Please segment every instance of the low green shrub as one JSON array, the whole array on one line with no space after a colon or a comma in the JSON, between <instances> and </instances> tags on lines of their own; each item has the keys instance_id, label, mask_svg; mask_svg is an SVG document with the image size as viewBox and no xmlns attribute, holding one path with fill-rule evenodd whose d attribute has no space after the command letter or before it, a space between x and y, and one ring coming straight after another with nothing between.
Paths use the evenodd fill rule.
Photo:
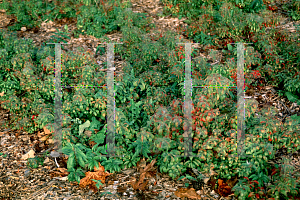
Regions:
<instances>
[{"instance_id":1,"label":"low green shrub","mask_svg":"<svg viewBox=\"0 0 300 200\"><path fill-rule=\"evenodd\" d=\"M39 0L27 1L23 1L17 0L12 3L11 1L4 0L0 7L2 9L6 10L8 15L13 15L17 18L17 22L13 25L8 27L9 30L15 31L19 31L24 26L30 29L34 27L38 26L47 19L50 20L61 19L67 17L69 18L76 17L76 5L71 1L64 1L66 2L56 1L50 2ZM54 3L57 2L57 4Z\"/></svg>"},{"instance_id":2,"label":"low green shrub","mask_svg":"<svg viewBox=\"0 0 300 200\"><path fill-rule=\"evenodd\" d=\"M217 178L231 179L236 176L240 178L247 177L257 182L260 189L269 181L268 177L270 174L267 161L273 157L276 150L282 147L287 147L289 151L299 150L299 120L294 117L287 120L285 124L273 119L274 110L262 110L260 118L254 117L258 102L246 101L245 121L247 125L245 145L245 154L254 156L247 158L228 157L228 155L235 155L237 150L236 143L236 100L234 93L227 87L194 88L193 95L192 128L193 154L198 156L193 158L175 157L175 155L184 156L183 125L184 73L185 67L183 46L174 44L182 41L170 32L147 37L142 29L147 23L140 25L134 22L140 19L130 12L118 17L116 22L122 32L124 45L116 46L116 53L126 60L124 74L116 79L115 95L116 115L116 155L125 157L103 157L112 146L105 143L106 131L106 88L89 88L63 89L63 127L69 127L62 131L63 153L69 156L68 161L69 181L80 181L84 176L84 171L92 169L99 162L111 173L127 167L135 166L141 156L151 160L156 158L160 171L168 174L174 179L183 174L187 167L196 168L203 173L213 169L218 173ZM18 40L1 33L0 69L2 73L0 89L6 94L0 100L4 101L2 106L14 113L12 126L16 129L23 128L30 133L46 126L49 130L53 130L54 114L54 93L53 80L55 66L53 48L46 46L39 48L30 46L32 41L23 40L19 46ZM91 85L104 86L106 81L104 72L97 71L98 66L90 52L85 52L80 50L76 53L62 51L62 85ZM236 85L233 74L236 69L236 62L232 57L237 55L235 47L225 44L228 50L224 50L226 63L213 66L207 63L207 59L201 58L193 64L193 84L198 86L205 85ZM254 80L258 69L261 76L266 76L268 66L260 58L266 55L261 52L267 48L268 53L274 50L270 43L259 41L256 48L246 47L246 70L245 75L248 85ZM241 181L235 189L242 198L262 193L266 194L266 190L258 191ZM256 30L258 22L253 22L254 18L250 18L245 24L239 24L236 36L249 29ZM204 16L213 20L216 15L210 6ZM224 17L224 21L211 22L213 24L221 23L230 27L229 17ZM206 47L213 46L217 38L205 35L211 38L211 42L206 43ZM220 13L227 16L226 6L220 6ZM293 194L295 185L293 181L290 188L284 188ZM277 195L274 186L269 194ZM82 17L83 20L88 19L91 26L93 19ZM212 49L210 54L213 58L215 53ZM92 132L90 136L83 130ZM234 9L231 13L240 13ZM256 65L264 67L255 69ZM274 77L273 70L269 76ZM279 177L277 184L282 181Z\"/></svg>"},{"instance_id":3,"label":"low green shrub","mask_svg":"<svg viewBox=\"0 0 300 200\"><path fill-rule=\"evenodd\" d=\"M288 34L286 31L273 28L279 25L280 18L276 17L269 17L273 14L270 10L262 9L259 13L253 12L245 12L247 6L254 5L256 1L244 2L223 2L216 8L214 3L206 5L201 0L198 4L198 17L196 19L188 15L187 23L189 24L188 28L183 30L185 35L196 42L203 44L207 47L211 46L215 46L223 51L225 58L231 58L236 55L229 51L224 51L228 43L247 42L252 42L257 55L253 60L257 60L253 63L246 64L247 68L253 70L259 70L262 78L266 79L267 83L279 88L286 88L295 95L299 94L297 83L297 68L292 66L299 64L299 53L297 44L296 34ZM171 9L180 10L182 16L183 11L188 11L194 9L186 9L185 6L196 6L194 2L177 1L177 8L171 6L173 1L165 1L165 5L167 9ZM266 27L273 27L268 33L265 30ZM294 87L293 83L296 83L296 87ZM246 39L242 41L241 37ZM245 61L252 60L252 58Z\"/></svg>"},{"instance_id":4,"label":"low green shrub","mask_svg":"<svg viewBox=\"0 0 300 200\"><path fill-rule=\"evenodd\" d=\"M14 3L4 0L3 4L0 5L0 8L6 10L8 15L12 15L17 18L17 22L7 28L12 31L19 31L23 27L30 29L40 25L47 20L55 21L59 19L68 18L68 19L75 18L77 19L77 28L74 32L74 35L78 37L79 34L88 34L100 38L106 34L116 30L120 30L120 27L130 24L144 29L150 24L150 19L145 17L145 13L133 13L130 15L124 10L129 6L126 2L122 4L120 1L114 2L107 2L103 5L100 5L96 2L64 0L65 1L53 1L49 2L41 0L27 1L15 1Z\"/></svg>"},{"instance_id":5,"label":"low green shrub","mask_svg":"<svg viewBox=\"0 0 300 200\"><path fill-rule=\"evenodd\" d=\"M291 20L298 21L300 18L300 1L298 0L293 0L283 5L283 10L293 19Z\"/></svg>"}]
</instances>

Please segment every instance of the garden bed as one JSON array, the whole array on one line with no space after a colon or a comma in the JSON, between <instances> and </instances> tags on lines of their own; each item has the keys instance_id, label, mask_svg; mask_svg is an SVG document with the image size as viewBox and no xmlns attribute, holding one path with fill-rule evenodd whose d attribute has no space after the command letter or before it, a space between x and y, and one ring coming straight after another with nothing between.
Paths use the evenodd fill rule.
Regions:
<instances>
[{"instance_id":1,"label":"garden bed","mask_svg":"<svg viewBox=\"0 0 300 200\"><path fill-rule=\"evenodd\" d=\"M113 173L106 177L104 186L99 191L95 192L95 188L80 187L76 181L70 182L66 180L69 173L67 169L68 156L62 155L56 158L49 155L53 148L53 141L50 136L51 132L44 126L31 133L19 129L15 130L4 128L0 130L1 146L1 155L2 169L0 173L0 196L9 199L50 199L54 198L69 199L91 199L100 198L100 192L111 192L107 198L144 199L174 199L178 198L229 199L236 198L231 190L238 181L237 177L232 177L228 180L215 178L215 173L212 169L202 185L198 181L191 181L189 177L197 178L194 172L195 168L189 168L182 175L186 177L179 181L162 172L158 163L154 165L151 161L156 161L157 157L146 161L140 156L136 167L132 166ZM87 26L80 35L78 24L84 25L79 17L56 19L54 21L46 20L37 27L24 27L17 31L18 38L31 38L34 44L39 47L50 40L65 40L70 45L62 45L65 53L73 52L79 47L83 47L84 52L89 52L94 56L95 62L101 65L106 62L107 53L96 54L98 44L108 41L131 43L136 48L140 48L130 36L129 29L113 29L105 33L103 37L98 38L84 33L85 31L91 33L91 26ZM143 24L141 16L132 18L137 27L146 30L145 38L149 38L153 41L161 42L161 38L170 41L167 37L170 30L177 33L178 37L174 38L181 42L190 42L194 43L197 38L187 34L188 26L191 22L185 22L189 18L172 16L178 12L179 4L173 5L171 0L166 7L172 14L163 17L163 9L165 1L148 2L132 1L132 9L133 13L147 12L146 16L152 18L147 18L149 23ZM255 112L255 117L260 118L270 109L274 118L283 124L288 117L300 115L299 104L291 102L291 95L287 97L279 96L277 90L281 91L292 88L281 85L277 86L267 83L266 76L253 79L246 92L246 99L255 99L258 103L258 108ZM228 57L228 52L223 51L229 40L218 38L220 46L216 47L203 43L196 45L192 61L201 63L203 57L212 68L218 68L218 64L225 63ZM288 153L286 148L281 148L276 151L273 159L269 160L269 179L276 173L275 167L284 156L290 158L289 164L294 167L294 180L299 181L296 175L299 171L299 151L294 153ZM292 33L296 32L299 21L291 20L290 15L285 15L280 22L279 26L266 28L266 34L276 29L285 30L286 38L295 37ZM127 63L118 50L115 56L116 75L122 79L129 74L123 70ZM28 167L28 161L39 162L33 159L21 159L26 153L35 152L35 158L40 157L45 153L44 166L38 165L37 169ZM6 30L16 23L17 17L6 15L6 11L2 9L1 18L2 28ZM1 124L6 126L15 114L6 109L1 108ZM159 58L147 65L149 69L157 69L163 57L158 54ZM280 17L284 12L283 5L276 2L279 9L274 10ZM178 53L178 60L182 59L182 47L169 53ZM250 39L251 35L238 37L244 40ZM152 151L150 156L158 156ZM259 40L255 35L252 41ZM251 192L249 196L259 194ZM113 7L107 6L108 12ZM291 40L297 44L297 39ZM129 46L127 50L134 51ZM300 54L295 50L295 56ZM105 68L98 70L105 72ZM0 96L5 96L4 91ZM0 101L3 106L5 101ZM90 170L84 169L84 173ZM150 25L151 21L155 26ZM300 70L295 67L295 71ZM297 65L296 60L293 64ZM154 51L153 55L158 53ZM152 113L151 109L147 111ZM26 98L21 101L25 102Z\"/></svg>"}]
</instances>

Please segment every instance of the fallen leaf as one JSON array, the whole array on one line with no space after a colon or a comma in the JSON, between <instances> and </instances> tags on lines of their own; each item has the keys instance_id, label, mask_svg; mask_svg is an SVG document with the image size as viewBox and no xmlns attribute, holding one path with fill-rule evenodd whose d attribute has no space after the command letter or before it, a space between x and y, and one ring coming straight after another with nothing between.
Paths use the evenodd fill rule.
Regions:
<instances>
[{"instance_id":1,"label":"fallen leaf","mask_svg":"<svg viewBox=\"0 0 300 200\"><path fill-rule=\"evenodd\" d=\"M46 135L47 136L44 136L41 138L40 139L41 142L47 141L46 140L50 137Z\"/></svg>"},{"instance_id":2,"label":"fallen leaf","mask_svg":"<svg viewBox=\"0 0 300 200\"><path fill-rule=\"evenodd\" d=\"M45 134L42 132L38 131L37 135L39 138L43 136Z\"/></svg>"},{"instance_id":3,"label":"fallen leaf","mask_svg":"<svg viewBox=\"0 0 300 200\"><path fill-rule=\"evenodd\" d=\"M69 173L66 168L58 168L56 169L62 173L61 175L64 176L68 175Z\"/></svg>"},{"instance_id":4,"label":"fallen leaf","mask_svg":"<svg viewBox=\"0 0 300 200\"><path fill-rule=\"evenodd\" d=\"M86 130L85 129L84 133L87 137L91 137L92 133L92 131Z\"/></svg>"},{"instance_id":5,"label":"fallen leaf","mask_svg":"<svg viewBox=\"0 0 300 200\"><path fill-rule=\"evenodd\" d=\"M32 150L31 149L28 153L24 154L21 158L21 160L27 160L29 158L34 158L35 156L34 157L35 152Z\"/></svg>"},{"instance_id":6,"label":"fallen leaf","mask_svg":"<svg viewBox=\"0 0 300 200\"><path fill-rule=\"evenodd\" d=\"M46 164L50 162L50 159L48 157L44 160L44 164Z\"/></svg>"},{"instance_id":7,"label":"fallen leaf","mask_svg":"<svg viewBox=\"0 0 300 200\"><path fill-rule=\"evenodd\" d=\"M215 187L215 185L217 181L214 177L210 177L210 179L207 183L207 185L210 185L213 191L214 190L215 190L216 185Z\"/></svg>"},{"instance_id":8,"label":"fallen leaf","mask_svg":"<svg viewBox=\"0 0 300 200\"><path fill-rule=\"evenodd\" d=\"M143 167L144 169L146 166L146 162L144 158L143 158L141 159L137 162L137 172L138 170L141 174L143 172L141 171Z\"/></svg>"},{"instance_id":9,"label":"fallen leaf","mask_svg":"<svg viewBox=\"0 0 300 200\"><path fill-rule=\"evenodd\" d=\"M156 174L152 171L153 169L153 167L156 162L156 159L152 160L151 163L146 166L145 165L144 157L139 163L138 167L140 168L139 170L141 174L138 181L136 181L136 180L129 183L132 185L133 189L138 190L144 191L145 190L148 183L148 180L147 180L144 182L145 177L152 177ZM141 166L145 166L144 170L143 168L142 170Z\"/></svg>"},{"instance_id":10,"label":"fallen leaf","mask_svg":"<svg viewBox=\"0 0 300 200\"><path fill-rule=\"evenodd\" d=\"M54 143L53 139L48 139L47 142L48 140L48 144L54 144Z\"/></svg>"},{"instance_id":11,"label":"fallen leaf","mask_svg":"<svg viewBox=\"0 0 300 200\"><path fill-rule=\"evenodd\" d=\"M230 186L232 189L238 181L238 176L236 175L237 176L230 178L232 179L230 179L225 182L229 185L227 186Z\"/></svg>"},{"instance_id":12,"label":"fallen leaf","mask_svg":"<svg viewBox=\"0 0 300 200\"><path fill-rule=\"evenodd\" d=\"M188 188L179 188L178 190L174 192L175 195L180 198L184 198L185 197L193 199L201 199L201 195L200 197L196 192L194 188L186 189Z\"/></svg>"},{"instance_id":13,"label":"fallen leaf","mask_svg":"<svg viewBox=\"0 0 300 200\"><path fill-rule=\"evenodd\" d=\"M97 169L95 165L94 170L96 172L86 172L85 175L86 175L85 178L81 179L79 185L80 187L85 188L86 186L90 186L88 187L95 192L99 191L98 190L97 186L95 185L98 184L94 181L90 179L99 180L100 180L102 184L105 184L105 180L107 176L111 175L112 173L105 172L105 170L103 166L102 167L99 161L99 169ZM100 185L99 189L101 189L103 187Z\"/></svg>"},{"instance_id":14,"label":"fallen leaf","mask_svg":"<svg viewBox=\"0 0 300 200\"><path fill-rule=\"evenodd\" d=\"M221 196L226 197L230 195L231 193L232 195L231 187L226 184L228 183L225 183L222 179L218 179L218 186L219 184L217 191Z\"/></svg>"},{"instance_id":15,"label":"fallen leaf","mask_svg":"<svg viewBox=\"0 0 300 200\"><path fill-rule=\"evenodd\" d=\"M46 135L48 135L52 133L53 132L49 132L51 131L47 129L45 125L43 128L43 129Z\"/></svg>"},{"instance_id":16,"label":"fallen leaf","mask_svg":"<svg viewBox=\"0 0 300 200\"><path fill-rule=\"evenodd\" d=\"M51 167L49 166L44 166L44 168L45 168L49 170L50 170Z\"/></svg>"}]
</instances>

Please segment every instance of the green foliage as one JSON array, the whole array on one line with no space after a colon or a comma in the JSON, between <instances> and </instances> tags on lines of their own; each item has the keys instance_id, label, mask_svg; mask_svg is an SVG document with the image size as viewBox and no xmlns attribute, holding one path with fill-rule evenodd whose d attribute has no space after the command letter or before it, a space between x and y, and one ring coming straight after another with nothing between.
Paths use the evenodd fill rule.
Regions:
<instances>
[{"instance_id":1,"label":"green foliage","mask_svg":"<svg viewBox=\"0 0 300 200\"><path fill-rule=\"evenodd\" d=\"M126 26L122 23L126 21L124 18L131 20L130 23L140 28L145 28L151 22L146 18L145 13L140 13L133 15L129 18L124 10L124 4L119 1L109 3L110 7L107 8L104 6L94 2L84 2L68 0L62 1L52 1L50 2L41 0L27 1L22 1L16 0L13 4L5 0L4 1L0 8L7 10L7 14L14 15L17 19L17 23L7 28L12 31L18 31L24 26L30 29L39 25L43 22L47 20L53 21L58 19L69 18L77 18L77 30L75 30L74 35L77 36L80 34L88 34L99 38L112 31L120 29L121 26ZM52 36L54 40L65 41L60 37ZM60 35L61 33L57 34L64 37L69 37L64 35Z\"/></svg>"},{"instance_id":2,"label":"green foliage","mask_svg":"<svg viewBox=\"0 0 300 200\"><path fill-rule=\"evenodd\" d=\"M227 1L211 0L200 0L202 1L192 0L188 1L182 0L164 0L161 2L165 5L164 9L165 15L167 15L171 13L175 16L180 18L181 17L187 17L191 19L197 19L209 6L217 11L219 11L221 7L225 4L229 3L233 5L231 8L233 8L235 4L236 5L240 7L243 12L248 13L253 13L253 12L257 13L261 10L266 9L266 7L263 2L262 0L231 0Z\"/></svg>"},{"instance_id":3,"label":"green foliage","mask_svg":"<svg viewBox=\"0 0 300 200\"><path fill-rule=\"evenodd\" d=\"M123 162L120 159L116 158L115 159L111 158L108 158L110 159L104 161L101 163L105 168L105 169L110 171L111 173L118 172L122 169L120 167L119 164L120 166Z\"/></svg>"},{"instance_id":4,"label":"green foliage","mask_svg":"<svg viewBox=\"0 0 300 200\"><path fill-rule=\"evenodd\" d=\"M146 35L146 29L152 18L145 18L145 14L137 14L125 9L128 5L118 3L107 9L92 1L75 2L68 8L62 3L55 4L49 3L47 8L49 17L71 17L76 10L78 31L100 37L114 30L121 30L123 45L116 45L115 52L125 59L124 75L117 77L115 87L116 155L125 157L105 157L112 146L106 143L106 103L107 99L106 88L83 88L62 89L63 127L62 135L63 153L69 156L68 161L69 181L80 182L85 170L91 170L100 163L111 172L116 172L126 167L135 166L142 156L150 161L156 157L160 172L167 173L174 179L178 177L182 178L187 168L196 168L200 171L208 173L212 167L218 174L217 178L248 177L255 183L241 181L235 187L235 193L241 199L261 193L266 194L267 190L256 191L256 186L263 187L269 182L270 170L267 161L273 158L276 150L286 146L290 152L300 149L300 139L296 131L300 129L298 116L289 117L284 124L274 119L275 110L262 110L258 119L254 114L258 105L256 101L245 101L245 121L246 125L245 154L253 156L245 158L227 157L236 154L236 98L231 89L224 87L197 88L192 94L193 103L192 114L192 135L193 145L191 154L198 157L174 157L184 155L183 127L184 123L184 95L185 63L184 46L175 44L183 41L173 32L157 33L152 36ZM275 26L277 18L273 20L265 19L271 12L265 11L261 1L238 1L234 2L212 1L175 1L171 0L168 11L181 17L187 15L190 19L190 27L185 34L191 39L204 45L204 48L212 48L209 54L214 60L217 54L213 49L222 48L226 62L210 65L205 57L192 60L193 85L236 85L237 49L228 42L254 42L252 47L247 46L245 52L245 75L247 85L253 82L253 72L258 71L272 83L278 80L283 83L288 99L294 102L298 101L295 96L299 90L297 86L298 73L290 64L299 62L295 37L285 41L279 39L286 35L273 30L266 34L263 26ZM1 78L0 91L6 94L0 97L3 107L16 114L11 120L14 129L24 129L32 133L45 126L53 132L54 112L54 98L55 94L53 84L55 54L52 46L35 47L30 40L19 40L2 31L0 37L0 62ZM61 76L62 85L91 85L104 86L106 82L106 73L97 71L99 66L91 54L80 49L76 53L62 51L62 63ZM278 196L276 184L284 191L281 195L296 194L298 185L291 179L285 179L278 175L273 177L274 182L269 191L271 196ZM20 17L15 27L23 25L36 18L26 16L30 9L22 10L4 1L3 8L8 9L16 8L14 12ZM66 42L68 32L57 32L50 42ZM26 1L21 4L30 8L34 5ZM100 54L105 53L105 48L99 47ZM31 165L35 167L38 162L30 160ZM109 43L110 39L103 37L102 40ZM283 185L284 181L290 182L289 186ZM235 7L234 3L240 5L243 9ZM198 26L193 26L192 17ZM108 67L106 62L103 67ZM193 48L192 58L195 52Z\"/></svg>"},{"instance_id":5,"label":"green foliage","mask_svg":"<svg viewBox=\"0 0 300 200\"><path fill-rule=\"evenodd\" d=\"M254 174L249 177L243 177L245 178L240 180L233 188L233 190L237 196L238 193L239 199L246 199L246 197L250 197L255 195L267 195L274 198L286 198L291 195L295 197L298 193L297 188L297 184L294 178L292 178L294 169L291 165L282 164L280 168L277 164L276 164L272 171L271 175L272 179L272 184L268 186L267 183L270 183L269 177L265 174L261 173ZM290 172L287 174L280 171L283 169ZM247 163L248 167L254 166L249 163Z\"/></svg>"},{"instance_id":6,"label":"green foliage","mask_svg":"<svg viewBox=\"0 0 300 200\"><path fill-rule=\"evenodd\" d=\"M0 156L3 156L1 157L6 158L7 156L7 154L2 154L4 153L0 152Z\"/></svg>"},{"instance_id":7,"label":"green foliage","mask_svg":"<svg viewBox=\"0 0 300 200\"><path fill-rule=\"evenodd\" d=\"M93 180L96 184L96 186L99 190L100 184L102 186L103 185L101 181L101 180L90 179Z\"/></svg>"},{"instance_id":8,"label":"green foliage","mask_svg":"<svg viewBox=\"0 0 300 200\"><path fill-rule=\"evenodd\" d=\"M300 18L300 1L298 0L293 0L283 5L283 10L288 13L288 15L293 19L291 20L298 21Z\"/></svg>"},{"instance_id":9,"label":"green foliage","mask_svg":"<svg viewBox=\"0 0 300 200\"><path fill-rule=\"evenodd\" d=\"M32 158L28 158L27 165L28 167L33 168L38 168L39 165L43 165L44 161L43 158L39 157L35 156L37 157Z\"/></svg>"},{"instance_id":10,"label":"green foliage","mask_svg":"<svg viewBox=\"0 0 300 200\"><path fill-rule=\"evenodd\" d=\"M131 8L131 5L126 5L124 9L122 9L119 7L115 8L114 13L114 14L116 17L115 22L113 23L119 27L132 27L132 26L142 29L151 22L150 18L148 18L146 17L146 13L133 13L132 10L128 9L127 8L127 7Z\"/></svg>"},{"instance_id":11,"label":"green foliage","mask_svg":"<svg viewBox=\"0 0 300 200\"><path fill-rule=\"evenodd\" d=\"M56 34L49 37L52 38L46 42L44 43L66 43L68 42L64 39L72 39L68 36L69 34L69 33L61 31L60 31L57 29L56 28L57 32L53 34Z\"/></svg>"},{"instance_id":12,"label":"green foliage","mask_svg":"<svg viewBox=\"0 0 300 200\"><path fill-rule=\"evenodd\" d=\"M197 181L198 180L193 177L187 174L184 176L182 176L177 179L177 181L181 180L181 179L185 178L189 180L193 180ZM185 183L185 186L188 187L189 185L189 183Z\"/></svg>"},{"instance_id":13,"label":"green foliage","mask_svg":"<svg viewBox=\"0 0 300 200\"><path fill-rule=\"evenodd\" d=\"M290 76L285 79L284 87L291 93L291 92L300 94L300 84L299 79L300 81L299 74L296 78L294 77L295 78L290 77ZM292 102L293 102L297 101L293 99Z\"/></svg>"},{"instance_id":14,"label":"green foliage","mask_svg":"<svg viewBox=\"0 0 300 200\"><path fill-rule=\"evenodd\" d=\"M83 32L87 34L92 35L96 37L101 37L106 33L110 32L117 29L117 26L112 23L115 19L111 17L106 17L103 12L99 10L95 7L90 5L91 6L87 6L85 5L81 7L80 8L80 15L78 15L77 20L77 28Z\"/></svg>"},{"instance_id":15,"label":"green foliage","mask_svg":"<svg viewBox=\"0 0 300 200\"><path fill-rule=\"evenodd\" d=\"M263 0L255 0L250 3L252 4L249 4L243 9L247 12L254 12L258 13L261 10L266 8L266 6L264 4Z\"/></svg>"},{"instance_id":16,"label":"green foliage","mask_svg":"<svg viewBox=\"0 0 300 200\"><path fill-rule=\"evenodd\" d=\"M129 153L128 151L128 154L124 156L123 160L124 162L124 166L125 164L126 168L129 168L133 166L136 166L137 162L141 159L138 157L134 157L131 152Z\"/></svg>"},{"instance_id":17,"label":"green foliage","mask_svg":"<svg viewBox=\"0 0 300 200\"><path fill-rule=\"evenodd\" d=\"M161 156L158 160L158 165L160 166L159 168L162 173L168 173L170 177L174 180L180 175L182 171L185 171L185 167L184 166L182 161L181 163L182 158L176 157L173 155L179 155L180 152L175 150L173 150L169 153L167 152L163 152Z\"/></svg>"},{"instance_id":18,"label":"green foliage","mask_svg":"<svg viewBox=\"0 0 300 200\"><path fill-rule=\"evenodd\" d=\"M60 1L56 1L57 3L56 5L54 1L50 2L41 0L23 1L17 0L12 3L8 2L9 1L4 0L0 8L7 10L9 15L14 15L17 19L17 23L11 26L9 26L9 30L15 31L19 31L21 27L25 26L29 29L34 28L32 27L38 26L47 19L52 20L59 19L67 17L76 17L76 5L71 1L65 1L60 3Z\"/></svg>"},{"instance_id":19,"label":"green foliage","mask_svg":"<svg viewBox=\"0 0 300 200\"><path fill-rule=\"evenodd\" d=\"M81 168L80 167L75 170L74 168L72 168L68 169L68 172L70 172L68 176L68 180L71 182L73 181L77 181L79 185L81 178L83 178L85 175ZM68 160L69 162L69 159Z\"/></svg>"},{"instance_id":20,"label":"green foliage","mask_svg":"<svg viewBox=\"0 0 300 200\"><path fill-rule=\"evenodd\" d=\"M139 140L135 141L132 145L134 148L135 146L135 155L134 153L133 158L135 158L139 156L140 154L140 152L143 156L148 158L148 157L147 153L151 153L149 149L146 147L150 147L148 146L150 145L148 141L143 142Z\"/></svg>"},{"instance_id":21,"label":"green foliage","mask_svg":"<svg viewBox=\"0 0 300 200\"><path fill-rule=\"evenodd\" d=\"M249 63L252 69L259 69L260 71L265 73L264 76L270 84L275 85L285 84L285 87L289 88L290 93L297 88L291 87L296 80L294 78L295 72L295 68L291 68L292 63L298 64L299 60L297 43L291 42L292 38L287 41L287 35L283 30L271 29L269 34L265 34L264 27L274 27L279 24L279 19L276 17L269 17L273 13L267 10L260 0L256 1L237 1L222 2L218 8L215 7L215 3L204 5L204 2L198 1L197 8L198 16L196 19L187 14L187 16L194 21L186 30L185 34L188 38L193 40L206 46L214 45L218 43L223 46L224 42L220 42L220 38L226 40L225 45L230 42L252 42L259 54L262 56L261 59L256 58L256 63ZM189 12L191 7L196 5L196 3L183 1L164 1L166 8L180 13L184 16L183 11ZM276 66L270 71L263 66L267 65ZM248 41L244 41L240 39L242 37L249 38ZM297 11L297 3L294 1L295 7ZM185 9L187 5L190 9ZM273 37L278 42L272 40ZM283 70L285 66L287 69Z\"/></svg>"}]
</instances>

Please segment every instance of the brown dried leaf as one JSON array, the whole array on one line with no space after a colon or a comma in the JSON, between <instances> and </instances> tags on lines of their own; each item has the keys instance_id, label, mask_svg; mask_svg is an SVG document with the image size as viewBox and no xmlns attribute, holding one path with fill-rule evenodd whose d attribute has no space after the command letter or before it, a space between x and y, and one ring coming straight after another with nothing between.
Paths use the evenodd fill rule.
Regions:
<instances>
[{"instance_id":1,"label":"brown dried leaf","mask_svg":"<svg viewBox=\"0 0 300 200\"><path fill-rule=\"evenodd\" d=\"M22 154L21 160L27 160L29 158L34 158L35 156L34 157L35 152L31 149L29 152L23 155Z\"/></svg>"},{"instance_id":2,"label":"brown dried leaf","mask_svg":"<svg viewBox=\"0 0 300 200\"><path fill-rule=\"evenodd\" d=\"M180 198L184 198L185 197L193 199L201 199L201 195L200 197L196 192L194 188L186 189L188 188L179 188L178 190L174 192L175 195Z\"/></svg>"},{"instance_id":3,"label":"brown dried leaf","mask_svg":"<svg viewBox=\"0 0 300 200\"><path fill-rule=\"evenodd\" d=\"M218 179L218 186L219 184L217 191L218 193L224 197L226 197L230 195L231 193L232 195L231 187L226 184L228 183L224 183L222 179Z\"/></svg>"},{"instance_id":4,"label":"brown dried leaf","mask_svg":"<svg viewBox=\"0 0 300 200\"><path fill-rule=\"evenodd\" d=\"M144 169L140 169L140 172L142 172L138 181L133 181L130 183L135 190L143 190L141 191L145 190L148 182L148 181L147 179L145 183L144 180L146 176L149 177L149 176L151 177L153 173L148 171L152 169L154 164L156 163L156 159L155 159L153 160L152 160L150 164L147 165ZM139 163L139 168L141 165L141 164L143 161Z\"/></svg>"},{"instance_id":5,"label":"brown dried leaf","mask_svg":"<svg viewBox=\"0 0 300 200\"><path fill-rule=\"evenodd\" d=\"M97 192L98 188L96 186L97 183L90 179L100 180L102 184L105 184L105 180L107 176L111 175L112 173L105 172L105 170L103 166L99 163L99 169L97 169L95 165L94 170L96 172L87 172L85 173L86 177L80 180L79 186L83 188L87 186L95 192ZM100 184L100 188L98 189L102 188Z\"/></svg>"},{"instance_id":6,"label":"brown dried leaf","mask_svg":"<svg viewBox=\"0 0 300 200\"><path fill-rule=\"evenodd\" d=\"M58 168L56 169L62 173L62 174L59 175L63 176L67 176L69 173L66 168Z\"/></svg>"},{"instance_id":7,"label":"brown dried leaf","mask_svg":"<svg viewBox=\"0 0 300 200\"><path fill-rule=\"evenodd\" d=\"M49 135L51 133L53 132L49 132L51 131L47 129L45 125L43 128L46 135Z\"/></svg>"}]
</instances>

